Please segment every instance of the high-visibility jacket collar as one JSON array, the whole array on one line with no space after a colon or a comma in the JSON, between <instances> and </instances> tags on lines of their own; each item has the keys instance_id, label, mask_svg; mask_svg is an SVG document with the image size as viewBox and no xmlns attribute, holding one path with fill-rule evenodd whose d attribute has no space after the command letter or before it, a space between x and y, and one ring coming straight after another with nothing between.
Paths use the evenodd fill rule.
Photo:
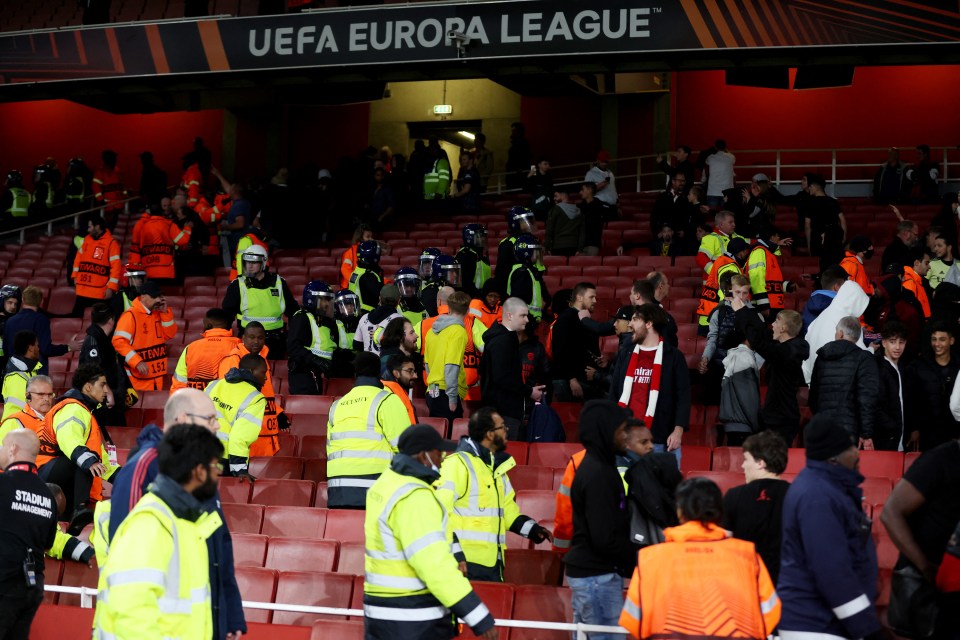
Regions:
<instances>
[{"instance_id":1,"label":"high-visibility jacket collar","mask_svg":"<svg viewBox=\"0 0 960 640\"><path fill-rule=\"evenodd\" d=\"M485 465L498 475L502 475L514 467L516 463L512 456L504 452L494 452L467 436L461 439L456 452L465 452L483 461Z\"/></svg>"},{"instance_id":2,"label":"high-visibility jacket collar","mask_svg":"<svg viewBox=\"0 0 960 640\"><path fill-rule=\"evenodd\" d=\"M176 517L190 521L195 523L205 512L201 503L191 494L186 491L172 479L162 474L158 474L152 483L151 492L155 494L170 507Z\"/></svg>"},{"instance_id":3,"label":"high-visibility jacket collar","mask_svg":"<svg viewBox=\"0 0 960 640\"><path fill-rule=\"evenodd\" d=\"M398 474L418 479L430 485L437 481L440 477L439 471L433 469L424 465L410 455L399 453L396 453L393 458L390 465L390 469Z\"/></svg>"},{"instance_id":4,"label":"high-visibility jacket collar","mask_svg":"<svg viewBox=\"0 0 960 640\"><path fill-rule=\"evenodd\" d=\"M131 308L136 312L141 312L147 315L152 315L152 309L147 308L139 295L131 304Z\"/></svg>"},{"instance_id":5,"label":"high-visibility jacket collar","mask_svg":"<svg viewBox=\"0 0 960 640\"><path fill-rule=\"evenodd\" d=\"M665 542L679 542L708 541L721 540L730 537L730 533L719 526L712 524L706 527L700 521L690 521L675 527L668 528L664 530Z\"/></svg>"},{"instance_id":6,"label":"high-visibility jacket collar","mask_svg":"<svg viewBox=\"0 0 960 640\"><path fill-rule=\"evenodd\" d=\"M233 337L234 335L231 329L212 328L203 332L202 336L205 338L224 337Z\"/></svg>"}]
</instances>

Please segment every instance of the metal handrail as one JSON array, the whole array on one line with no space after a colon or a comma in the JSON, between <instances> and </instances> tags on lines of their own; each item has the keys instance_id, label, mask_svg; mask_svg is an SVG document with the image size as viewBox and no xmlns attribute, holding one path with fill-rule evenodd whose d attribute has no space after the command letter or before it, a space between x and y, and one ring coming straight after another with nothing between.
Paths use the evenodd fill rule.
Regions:
<instances>
[{"instance_id":1,"label":"metal handrail","mask_svg":"<svg viewBox=\"0 0 960 640\"><path fill-rule=\"evenodd\" d=\"M828 184L863 184L870 181L860 178L841 178L838 174L846 170L881 166L883 162L844 162L838 158L838 154L887 152L890 147L864 147L860 148L812 148L790 149L747 149L736 152L745 156L752 156L760 154L774 154L773 162L767 162L735 165L737 169L766 170L775 174L770 178L774 184L798 184L799 180L783 179L783 169L829 169ZM616 176L618 180L635 181L635 192L643 192L643 178L663 177L661 170L643 171L643 162L655 160L658 154L650 154L612 158L609 164L622 167L624 163L635 163L636 172ZM523 188L505 189L506 178L517 174L505 171L491 174L486 178L488 182L488 193L502 194L523 192ZM958 147L931 147L931 155L942 154L941 164L943 173L940 179L945 184L948 180L950 167L960 168L960 159L950 161L950 151L958 151ZM830 162L783 163L784 154L797 154L802 153L830 153ZM563 175L565 170L590 168L592 161L551 166L551 173ZM562 182L556 182L557 187L572 184L582 180L572 180L565 176Z\"/></svg>"},{"instance_id":2,"label":"metal handrail","mask_svg":"<svg viewBox=\"0 0 960 640\"><path fill-rule=\"evenodd\" d=\"M588 633L603 633L625 635L629 634L624 628L617 626L594 625L581 623L563 623L540 621L504 619L495 619L495 626L500 627L571 631L576 632L578 640L586 640ZM245 608L275 611L343 616L364 617L363 609L347 609L341 608L248 601L244 600L241 605ZM88 587L74 587L55 585L45 585L45 590L50 592L80 594L81 608L93 608L93 601L97 595L97 589Z\"/></svg>"},{"instance_id":3,"label":"metal handrail","mask_svg":"<svg viewBox=\"0 0 960 640\"><path fill-rule=\"evenodd\" d=\"M0 230L0 237L4 237L15 233L19 233L19 242L22 246L26 241L26 233L28 230L46 227L46 236L52 236L54 223L61 222L72 218L75 226L79 223L80 216L89 213L104 209L103 205L97 206L71 213L65 215L26 225L14 229ZM133 201L142 199L138 196L132 196L123 200L117 201L117 204L126 204ZM54 209L66 206L65 203L56 204ZM88 195L85 200L94 197Z\"/></svg>"}]
</instances>

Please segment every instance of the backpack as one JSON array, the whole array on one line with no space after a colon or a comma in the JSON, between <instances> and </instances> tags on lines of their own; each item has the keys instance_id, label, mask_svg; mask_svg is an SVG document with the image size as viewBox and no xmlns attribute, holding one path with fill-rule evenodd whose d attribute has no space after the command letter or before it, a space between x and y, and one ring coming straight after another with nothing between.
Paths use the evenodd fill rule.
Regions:
<instances>
[{"instance_id":1,"label":"backpack","mask_svg":"<svg viewBox=\"0 0 960 640\"><path fill-rule=\"evenodd\" d=\"M557 413L547 403L536 403L531 413L527 429L527 438L528 442L545 443L552 443L565 442L566 436L561 419Z\"/></svg>"}]
</instances>

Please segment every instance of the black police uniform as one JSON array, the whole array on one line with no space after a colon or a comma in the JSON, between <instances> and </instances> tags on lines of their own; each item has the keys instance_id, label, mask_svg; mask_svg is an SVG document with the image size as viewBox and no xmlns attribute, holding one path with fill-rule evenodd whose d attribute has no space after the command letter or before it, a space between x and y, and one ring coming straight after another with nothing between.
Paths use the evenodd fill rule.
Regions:
<instances>
[{"instance_id":1,"label":"black police uniform","mask_svg":"<svg viewBox=\"0 0 960 640\"><path fill-rule=\"evenodd\" d=\"M37 466L27 462L17 462L8 466L0 476L0 637L9 640L27 640L31 624L44 595L44 550L53 547L57 528L57 516L54 496L37 474Z\"/></svg>"}]
</instances>

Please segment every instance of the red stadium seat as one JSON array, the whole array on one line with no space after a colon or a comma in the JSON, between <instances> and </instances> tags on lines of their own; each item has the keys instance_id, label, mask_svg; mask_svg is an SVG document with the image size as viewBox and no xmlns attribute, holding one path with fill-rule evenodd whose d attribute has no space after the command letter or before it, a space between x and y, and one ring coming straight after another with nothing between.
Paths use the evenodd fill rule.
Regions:
<instances>
[{"instance_id":1,"label":"red stadium seat","mask_svg":"<svg viewBox=\"0 0 960 640\"><path fill-rule=\"evenodd\" d=\"M321 414L315 413L306 413L296 414L286 409L292 421L291 428L291 432L302 438L310 436L326 436L327 430L328 415L325 413Z\"/></svg>"},{"instance_id":2,"label":"red stadium seat","mask_svg":"<svg viewBox=\"0 0 960 640\"><path fill-rule=\"evenodd\" d=\"M504 569L504 581L508 583L541 585L554 586L559 585L563 566L559 555L552 551L546 551L522 549L509 549L505 552Z\"/></svg>"},{"instance_id":3,"label":"red stadium seat","mask_svg":"<svg viewBox=\"0 0 960 640\"><path fill-rule=\"evenodd\" d=\"M805 453L805 449L801 448L790 448L788 451L788 460L785 472L795 474L800 472L805 466L806 460Z\"/></svg>"},{"instance_id":4,"label":"red stadium seat","mask_svg":"<svg viewBox=\"0 0 960 640\"><path fill-rule=\"evenodd\" d=\"M284 457L291 456L289 457L299 456L299 445L300 447L299 437L293 434L281 432L278 437L280 448L276 455L279 456Z\"/></svg>"},{"instance_id":5,"label":"red stadium seat","mask_svg":"<svg viewBox=\"0 0 960 640\"><path fill-rule=\"evenodd\" d=\"M579 443L533 443L529 449L528 464L538 466L554 467L555 468L565 467L567 463L574 454L582 450L583 446Z\"/></svg>"},{"instance_id":6,"label":"red stadium seat","mask_svg":"<svg viewBox=\"0 0 960 640\"><path fill-rule=\"evenodd\" d=\"M305 436L301 439L300 452L301 457L306 459L317 458L326 458L326 435L310 435Z\"/></svg>"},{"instance_id":7,"label":"red stadium seat","mask_svg":"<svg viewBox=\"0 0 960 640\"><path fill-rule=\"evenodd\" d=\"M278 572L270 569L256 567L238 566L235 570L235 575L242 599L254 602L274 602L277 591ZM244 616L247 622L271 623L272 612L268 610L244 608Z\"/></svg>"},{"instance_id":8,"label":"red stadium seat","mask_svg":"<svg viewBox=\"0 0 960 640\"><path fill-rule=\"evenodd\" d=\"M260 505L240 504L224 502L221 505L226 521L227 527L231 533L252 534L260 534L264 516L264 507Z\"/></svg>"},{"instance_id":9,"label":"red stadium seat","mask_svg":"<svg viewBox=\"0 0 960 640\"><path fill-rule=\"evenodd\" d=\"M875 477L888 478L895 483L902 475L904 467L904 453L896 451L880 451L876 450L870 451L860 451L860 473L866 477Z\"/></svg>"},{"instance_id":10,"label":"red stadium seat","mask_svg":"<svg viewBox=\"0 0 960 640\"><path fill-rule=\"evenodd\" d=\"M529 444L525 442L513 441L508 441L506 451L510 455L515 459L518 465L525 465L528 463L529 455Z\"/></svg>"},{"instance_id":11,"label":"red stadium seat","mask_svg":"<svg viewBox=\"0 0 960 640\"><path fill-rule=\"evenodd\" d=\"M320 458L316 459L308 459L305 461L303 479L319 483L327 480L326 469L327 462L325 458Z\"/></svg>"},{"instance_id":12,"label":"red stadium seat","mask_svg":"<svg viewBox=\"0 0 960 640\"><path fill-rule=\"evenodd\" d=\"M552 490L553 486L553 467L548 467L527 465L523 465L512 468L508 473L511 484L516 491L537 490Z\"/></svg>"},{"instance_id":13,"label":"red stadium seat","mask_svg":"<svg viewBox=\"0 0 960 640\"><path fill-rule=\"evenodd\" d=\"M340 542L340 548L338 562L335 570L339 573L362 576L364 573L365 555L364 542L357 542Z\"/></svg>"},{"instance_id":14,"label":"red stadium seat","mask_svg":"<svg viewBox=\"0 0 960 640\"><path fill-rule=\"evenodd\" d=\"M141 428L127 427L111 427L108 431L113 444L119 448L131 449L136 445L136 441L141 431Z\"/></svg>"},{"instance_id":15,"label":"red stadium seat","mask_svg":"<svg viewBox=\"0 0 960 640\"><path fill-rule=\"evenodd\" d=\"M169 391L161 390L157 391L142 391L138 392L140 396L140 408L145 409L163 409L167 400L169 397Z\"/></svg>"},{"instance_id":16,"label":"red stadium seat","mask_svg":"<svg viewBox=\"0 0 960 640\"><path fill-rule=\"evenodd\" d=\"M741 465L743 461L743 451L741 447L715 447L712 453L712 464L711 469L715 471L721 471L742 472ZM685 449L682 453L686 454Z\"/></svg>"},{"instance_id":17,"label":"red stadium seat","mask_svg":"<svg viewBox=\"0 0 960 640\"><path fill-rule=\"evenodd\" d=\"M251 457L249 463L249 474L258 479L291 479L298 480L302 479L304 462L302 458L274 456L275 457Z\"/></svg>"},{"instance_id":18,"label":"red stadium seat","mask_svg":"<svg viewBox=\"0 0 960 640\"><path fill-rule=\"evenodd\" d=\"M52 558L48 556L44 556L44 580L46 585L60 585L61 583L64 565L64 561ZM45 591L43 602L52 605L57 603L59 594L51 591Z\"/></svg>"},{"instance_id":19,"label":"red stadium seat","mask_svg":"<svg viewBox=\"0 0 960 640\"><path fill-rule=\"evenodd\" d=\"M719 471L695 470L684 474L686 478L699 477L704 477L709 479L716 483L724 494L731 488L745 484L745 479L742 472Z\"/></svg>"},{"instance_id":20,"label":"red stadium seat","mask_svg":"<svg viewBox=\"0 0 960 640\"><path fill-rule=\"evenodd\" d=\"M328 483L324 481L318 481L317 485L313 507L326 508L328 504Z\"/></svg>"},{"instance_id":21,"label":"red stadium seat","mask_svg":"<svg viewBox=\"0 0 960 640\"><path fill-rule=\"evenodd\" d=\"M449 428L447 418L427 417L419 417L419 423L432 426L443 438L447 438L448 430Z\"/></svg>"},{"instance_id":22,"label":"red stadium seat","mask_svg":"<svg viewBox=\"0 0 960 640\"><path fill-rule=\"evenodd\" d=\"M324 390L327 395L334 396L340 396L344 395L350 391L354 384L354 379L350 378L324 378Z\"/></svg>"},{"instance_id":23,"label":"red stadium seat","mask_svg":"<svg viewBox=\"0 0 960 640\"><path fill-rule=\"evenodd\" d=\"M262 534L270 536L316 538L323 538L325 529L328 512L326 509L307 507L277 506L267 506L263 514Z\"/></svg>"},{"instance_id":24,"label":"red stadium seat","mask_svg":"<svg viewBox=\"0 0 960 640\"><path fill-rule=\"evenodd\" d=\"M237 503L245 504L251 502L249 501L252 486L250 482L232 477L226 477L222 476L219 480L219 486L220 498L222 502Z\"/></svg>"},{"instance_id":25,"label":"red stadium seat","mask_svg":"<svg viewBox=\"0 0 960 640\"><path fill-rule=\"evenodd\" d=\"M268 536L257 534L247 534L231 532L235 567L246 566L259 567L263 568L267 550Z\"/></svg>"},{"instance_id":26,"label":"red stadium seat","mask_svg":"<svg viewBox=\"0 0 960 640\"><path fill-rule=\"evenodd\" d=\"M324 537L330 539L334 539L343 542L363 542L365 538L364 533L364 522L365 512L357 510L330 509L328 513Z\"/></svg>"},{"instance_id":27,"label":"red stadium seat","mask_svg":"<svg viewBox=\"0 0 960 640\"><path fill-rule=\"evenodd\" d=\"M556 495L554 491L550 490L543 491L518 491L516 495L516 501L521 513L530 517L536 520L553 520L555 515L556 507Z\"/></svg>"},{"instance_id":28,"label":"red stadium seat","mask_svg":"<svg viewBox=\"0 0 960 640\"><path fill-rule=\"evenodd\" d=\"M331 405L335 400L335 397L331 395L313 396L309 395L304 396L298 395L288 395L285 399L285 410L293 414L327 414Z\"/></svg>"},{"instance_id":29,"label":"red stadium seat","mask_svg":"<svg viewBox=\"0 0 960 640\"><path fill-rule=\"evenodd\" d=\"M459 441L463 437L469 435L469 420L466 418L457 418L453 420L450 438L455 441Z\"/></svg>"},{"instance_id":30,"label":"red stadium seat","mask_svg":"<svg viewBox=\"0 0 960 640\"><path fill-rule=\"evenodd\" d=\"M569 623L573 620L573 614L570 589L563 587L520 585L515 588L513 619ZM551 631L540 629L531 629L513 628L510 635L510 640L569 640L571 634L567 631Z\"/></svg>"},{"instance_id":31,"label":"red stadium seat","mask_svg":"<svg viewBox=\"0 0 960 640\"><path fill-rule=\"evenodd\" d=\"M888 478L874 477L867 477L861 486L863 490L864 503L871 505L883 505L892 491L892 480Z\"/></svg>"},{"instance_id":32,"label":"red stadium seat","mask_svg":"<svg viewBox=\"0 0 960 640\"><path fill-rule=\"evenodd\" d=\"M344 608L349 608L353 589L354 576L332 573L302 572L281 572L277 586L276 601L288 604ZM272 619L275 624L285 624L311 626L317 619L345 619L341 617L333 617L314 614L276 611Z\"/></svg>"},{"instance_id":33,"label":"red stadium seat","mask_svg":"<svg viewBox=\"0 0 960 640\"><path fill-rule=\"evenodd\" d=\"M99 571L97 567L91 569L86 563L74 562L71 561L64 564L61 582L62 586L83 587L87 587L92 589L96 589L98 585ZM59 605L76 606L80 606L81 598L79 594L67 593L61 593L58 600Z\"/></svg>"},{"instance_id":34,"label":"red stadium seat","mask_svg":"<svg viewBox=\"0 0 960 640\"><path fill-rule=\"evenodd\" d=\"M253 488L251 496L251 503L269 505L308 506L312 505L316 483L308 480L286 480L260 479L255 482Z\"/></svg>"},{"instance_id":35,"label":"red stadium seat","mask_svg":"<svg viewBox=\"0 0 960 640\"><path fill-rule=\"evenodd\" d=\"M515 587L511 584L506 584L490 582L478 582L471 583L475 593L488 608L494 619L510 619L513 608ZM507 640L511 629L507 627L498 627L498 633L499 640ZM476 638L469 627L464 626L462 634L466 638Z\"/></svg>"},{"instance_id":36,"label":"red stadium seat","mask_svg":"<svg viewBox=\"0 0 960 640\"><path fill-rule=\"evenodd\" d=\"M336 540L299 538L300 537L271 537L264 566L279 571L294 571L331 572L336 565L339 545Z\"/></svg>"},{"instance_id":37,"label":"red stadium seat","mask_svg":"<svg viewBox=\"0 0 960 640\"><path fill-rule=\"evenodd\" d=\"M365 637L363 620L330 620L317 620L313 624L310 640L328 640L332 638L339 640L364 640Z\"/></svg>"},{"instance_id":38,"label":"red stadium seat","mask_svg":"<svg viewBox=\"0 0 960 640\"><path fill-rule=\"evenodd\" d=\"M711 469L711 451L710 447L702 446L682 446L681 453L681 469L683 472L694 471L706 471Z\"/></svg>"}]
</instances>

